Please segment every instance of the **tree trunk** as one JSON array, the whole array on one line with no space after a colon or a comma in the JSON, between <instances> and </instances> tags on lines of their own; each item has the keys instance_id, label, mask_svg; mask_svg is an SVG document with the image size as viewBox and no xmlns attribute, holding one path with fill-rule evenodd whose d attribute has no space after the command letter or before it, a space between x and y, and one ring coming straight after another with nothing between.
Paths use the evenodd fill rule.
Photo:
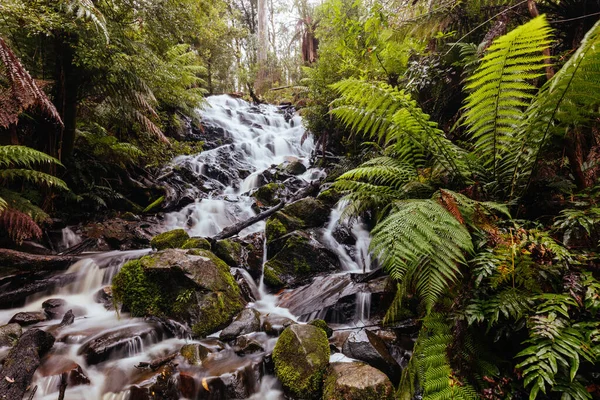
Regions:
<instances>
[{"instance_id":1,"label":"tree trunk","mask_svg":"<svg viewBox=\"0 0 600 400\"><path fill-rule=\"evenodd\" d=\"M56 106L64 124L59 136L59 142L54 155L61 159L69 158L73 152L76 135L76 124L79 78L78 80L77 68L74 64L74 44L77 40L77 37L63 33L58 33L55 40L56 62L55 78L56 86L55 98Z\"/></svg>"},{"instance_id":2,"label":"tree trunk","mask_svg":"<svg viewBox=\"0 0 600 400\"><path fill-rule=\"evenodd\" d=\"M258 0L258 24L257 29L258 33L257 50L257 65L258 69L256 81L254 86L257 93L261 94L264 88L264 84L267 77L267 55L269 43L268 37L267 14L267 0Z\"/></svg>"},{"instance_id":3,"label":"tree trunk","mask_svg":"<svg viewBox=\"0 0 600 400\"><path fill-rule=\"evenodd\" d=\"M0 266L5 267L18 268L22 271L48 271L63 270L81 258L73 255L67 255L63 256L57 255L41 255L31 254L9 249L0 249Z\"/></svg>"},{"instance_id":4,"label":"tree trunk","mask_svg":"<svg viewBox=\"0 0 600 400\"><path fill-rule=\"evenodd\" d=\"M51 334L38 329L31 329L22 335L16 345L10 352L3 362L3 366L0 372L2 379L0 379L0 399L22 399L31 382L33 375L41 363L41 359L53 346L55 339Z\"/></svg>"}]
</instances>

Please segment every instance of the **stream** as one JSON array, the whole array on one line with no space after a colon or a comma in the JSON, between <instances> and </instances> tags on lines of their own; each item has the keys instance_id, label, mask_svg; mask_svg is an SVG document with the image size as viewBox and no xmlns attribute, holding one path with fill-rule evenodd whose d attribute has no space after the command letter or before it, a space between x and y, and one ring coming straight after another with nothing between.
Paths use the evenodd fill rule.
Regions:
<instances>
[{"instance_id":1,"label":"stream","mask_svg":"<svg viewBox=\"0 0 600 400\"><path fill-rule=\"evenodd\" d=\"M29 296L22 307L0 310L0 325L7 324L16 313L57 309L51 319L31 325L54 333L57 341L36 372L31 387L38 386L33 399L57 400L61 373L67 371L71 375L64 399L136 400L149 398L143 390L157 380L157 372L135 367L141 362L147 362L178 351L186 344L199 343L208 348L218 348L217 356L197 367L180 369L174 376L183 398L214 399L283 399L283 390L268 364L277 336L257 331L248 336L260 343L262 351L242 355L233 345L218 340L218 332L203 340L193 340L189 328L171 321L132 318L126 313L118 313L101 298L124 263L151 253L152 249L88 253L64 272L66 283L47 291ZM226 227L255 215L258 211L252 193L269 180L265 178L278 166L300 161L307 170L282 182L284 186L300 188L326 176L321 169L312 167L310 161L314 146L311 136L302 141L304 128L299 115L287 115L273 105L252 105L242 100L222 95L210 97L201 113L204 124L220 130L228 140L222 145L192 156L179 156L172 161L172 168L188 170L202 177L205 187L196 200L180 209L164 215L160 232L183 227L191 236L212 237ZM244 269L231 269L235 276L242 278L254 300L246 305L263 315L279 316L301 323L317 318L325 319L333 329L341 332L368 325L374 306L370 288L382 284L377 282L361 283L354 278L368 275L372 268L369 252L369 232L359 220L347 221L342 218L344 203L340 202L332 209L327 223L311 232L318 242L339 259L339 271L313 276L308 284L276 293L270 292L264 282L264 272L256 280ZM64 249L79 243L81 239L71 228L65 228L59 248ZM258 235L264 237L265 225L263 220L243 230L238 236ZM72 309L75 316L74 324L63 327L58 326L66 309ZM332 361L350 360L340 353L332 353ZM263 243L263 269L267 258L266 239ZM8 348L0 348L0 358L7 354Z\"/></svg>"}]
</instances>

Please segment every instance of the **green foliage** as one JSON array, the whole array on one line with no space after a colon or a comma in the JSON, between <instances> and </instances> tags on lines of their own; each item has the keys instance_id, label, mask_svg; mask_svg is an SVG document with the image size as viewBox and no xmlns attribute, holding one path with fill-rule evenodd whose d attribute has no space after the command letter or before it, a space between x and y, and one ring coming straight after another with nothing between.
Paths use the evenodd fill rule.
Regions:
<instances>
[{"instance_id":1,"label":"green foliage","mask_svg":"<svg viewBox=\"0 0 600 400\"><path fill-rule=\"evenodd\" d=\"M477 393L473 387L460 381L452 367L448 355L449 347L454 339L447 321L440 313L432 313L425 319L414 349L408 368L404 370L398 392L401 399L410 399L416 392L417 387L422 388L424 400L452 399L459 400L474 400L478 398Z\"/></svg>"},{"instance_id":2,"label":"green foliage","mask_svg":"<svg viewBox=\"0 0 600 400\"><path fill-rule=\"evenodd\" d=\"M380 222L372 233L371 250L392 278L405 283L410 287L414 287L415 292L422 298L429 312L434 305L447 290L449 286L455 282L460 274L458 265L466 262L464 254L473 250L473 246L469 232L455 217L434 200L407 200L394 202L390 215Z\"/></svg>"},{"instance_id":3,"label":"green foliage","mask_svg":"<svg viewBox=\"0 0 600 400\"><path fill-rule=\"evenodd\" d=\"M511 182L516 159L519 155L518 151L522 148L522 136L519 136L519 128L526 115L524 111L533 95L535 88L530 81L541 76L545 58L541 51L550 45L550 29L545 17L541 16L522 25L496 40L488 49L475 73L467 79L468 83L465 88L469 93L465 103L464 123L468 126L468 134L473 141L473 150L487 169L491 171L494 180L499 186Z\"/></svg>"},{"instance_id":4,"label":"green foliage","mask_svg":"<svg viewBox=\"0 0 600 400\"><path fill-rule=\"evenodd\" d=\"M24 197L13 187L16 183L29 184L40 187L53 188L68 190L66 185L61 179L46 173L34 170L31 168L61 165L59 161L46 154L24 146L0 146L0 182L2 186L0 190L0 224L5 230L13 241L19 243L26 239L34 237L39 238L42 233L38 224L49 219L47 214Z\"/></svg>"}]
</instances>

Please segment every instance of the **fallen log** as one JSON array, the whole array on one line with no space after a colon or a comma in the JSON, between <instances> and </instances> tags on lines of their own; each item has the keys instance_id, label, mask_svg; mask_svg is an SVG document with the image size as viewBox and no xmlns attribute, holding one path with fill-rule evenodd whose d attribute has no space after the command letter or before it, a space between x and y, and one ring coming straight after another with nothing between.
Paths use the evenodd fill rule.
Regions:
<instances>
[{"instance_id":1,"label":"fallen log","mask_svg":"<svg viewBox=\"0 0 600 400\"><path fill-rule=\"evenodd\" d=\"M285 206L285 202L281 201L275 206L252 217L246 220L227 227L218 234L214 236L211 240L213 242L231 237L237 234L242 230L258 222L267 218Z\"/></svg>"},{"instance_id":2,"label":"fallen log","mask_svg":"<svg viewBox=\"0 0 600 400\"><path fill-rule=\"evenodd\" d=\"M55 338L50 334L38 329L31 329L22 335L14 348L9 353L5 359L0 374L2 378L0 381L0 399L22 399L30 384L34 374L41 362L41 358L51 349L54 344Z\"/></svg>"},{"instance_id":3,"label":"fallen log","mask_svg":"<svg viewBox=\"0 0 600 400\"><path fill-rule=\"evenodd\" d=\"M282 200L277 205L258 214L246 220L224 228L220 233L211 238L208 238L211 243L234 236L244 229L254 224L267 218L284 207L288 203L290 203L311 195L317 194L321 184L321 181L313 181L306 186L295 193L288 202Z\"/></svg>"},{"instance_id":4,"label":"fallen log","mask_svg":"<svg viewBox=\"0 0 600 400\"><path fill-rule=\"evenodd\" d=\"M96 240L91 238L88 238L75 245L68 248L59 254L61 256L71 256L78 255L92 247L96 244Z\"/></svg>"},{"instance_id":5,"label":"fallen log","mask_svg":"<svg viewBox=\"0 0 600 400\"><path fill-rule=\"evenodd\" d=\"M63 270L67 268L79 259L79 257L75 255L41 255L26 253L9 249L0 249L0 264L2 267L19 269L20 272L31 271L48 271Z\"/></svg>"}]
</instances>

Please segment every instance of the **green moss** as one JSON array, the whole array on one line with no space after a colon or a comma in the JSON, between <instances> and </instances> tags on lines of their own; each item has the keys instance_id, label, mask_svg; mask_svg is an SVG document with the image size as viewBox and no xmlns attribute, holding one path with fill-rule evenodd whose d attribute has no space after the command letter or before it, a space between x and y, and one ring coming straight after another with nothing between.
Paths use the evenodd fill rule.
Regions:
<instances>
[{"instance_id":1,"label":"green moss","mask_svg":"<svg viewBox=\"0 0 600 400\"><path fill-rule=\"evenodd\" d=\"M193 237L189 239L180 247L183 249L192 249L196 248L201 249L210 250L211 246L209 241L203 238L195 237Z\"/></svg>"},{"instance_id":2,"label":"green moss","mask_svg":"<svg viewBox=\"0 0 600 400\"><path fill-rule=\"evenodd\" d=\"M157 208L164 202L165 198L164 196L161 196L158 198L146 207L143 211L145 213L149 212Z\"/></svg>"},{"instance_id":3,"label":"green moss","mask_svg":"<svg viewBox=\"0 0 600 400\"><path fill-rule=\"evenodd\" d=\"M284 282L280 279L277 273L273 268L272 266L267 263L264 268L264 281L266 285L275 288L279 288L285 286Z\"/></svg>"},{"instance_id":4,"label":"green moss","mask_svg":"<svg viewBox=\"0 0 600 400\"><path fill-rule=\"evenodd\" d=\"M244 307L238 296L234 296L230 293L214 292L210 297L200 308L200 315L197 322L192 327L193 334L198 337L204 337L226 326L231 322L231 318Z\"/></svg>"},{"instance_id":5,"label":"green moss","mask_svg":"<svg viewBox=\"0 0 600 400\"><path fill-rule=\"evenodd\" d=\"M311 321L307 324L315 326L321 329L326 333L327 337L330 337L333 333L333 331L323 319L316 319Z\"/></svg>"},{"instance_id":6,"label":"green moss","mask_svg":"<svg viewBox=\"0 0 600 400\"><path fill-rule=\"evenodd\" d=\"M188 239L190 239L189 235L182 229L175 229L155 236L151 241L151 246L157 250L161 250L169 248L181 248Z\"/></svg>"},{"instance_id":7,"label":"green moss","mask_svg":"<svg viewBox=\"0 0 600 400\"><path fill-rule=\"evenodd\" d=\"M224 239L217 242L214 250L215 254L229 265L235 267L239 266L239 261L242 257L242 246L238 243L228 239Z\"/></svg>"},{"instance_id":8,"label":"green moss","mask_svg":"<svg viewBox=\"0 0 600 400\"><path fill-rule=\"evenodd\" d=\"M256 198L257 201L265 205L274 205L274 201L276 200L276 196L278 192L284 188L284 185L279 183L270 183L260 187L252 196Z\"/></svg>"},{"instance_id":9,"label":"green moss","mask_svg":"<svg viewBox=\"0 0 600 400\"><path fill-rule=\"evenodd\" d=\"M305 334L301 343L297 339L296 335L289 326L280 335L273 351L273 357L276 375L282 383L292 394L301 398L318 398L323 380L323 376L327 366L330 354L329 344L326 335L322 330L313 328L314 332L309 335ZM306 325L298 329L307 329Z\"/></svg>"},{"instance_id":10,"label":"green moss","mask_svg":"<svg viewBox=\"0 0 600 400\"><path fill-rule=\"evenodd\" d=\"M209 350L201 344L186 344L181 348L180 353L185 360L191 365L199 365L204 358L209 354Z\"/></svg>"},{"instance_id":11,"label":"green moss","mask_svg":"<svg viewBox=\"0 0 600 400\"><path fill-rule=\"evenodd\" d=\"M267 240L268 242L272 241L286 234L287 233L287 229L279 219L275 217L271 217L267 220L265 229Z\"/></svg>"},{"instance_id":12,"label":"green moss","mask_svg":"<svg viewBox=\"0 0 600 400\"><path fill-rule=\"evenodd\" d=\"M112 284L112 291L114 299L127 307L133 316L145 316L151 314L158 314L163 302L160 289L156 284L150 281L144 272L144 269L140 260L134 260L126 263L114 278Z\"/></svg>"},{"instance_id":13,"label":"green moss","mask_svg":"<svg viewBox=\"0 0 600 400\"><path fill-rule=\"evenodd\" d=\"M318 194L317 199L321 201L328 206L332 207L341 199L342 195L339 191L333 188L332 188L325 190Z\"/></svg>"}]
</instances>

